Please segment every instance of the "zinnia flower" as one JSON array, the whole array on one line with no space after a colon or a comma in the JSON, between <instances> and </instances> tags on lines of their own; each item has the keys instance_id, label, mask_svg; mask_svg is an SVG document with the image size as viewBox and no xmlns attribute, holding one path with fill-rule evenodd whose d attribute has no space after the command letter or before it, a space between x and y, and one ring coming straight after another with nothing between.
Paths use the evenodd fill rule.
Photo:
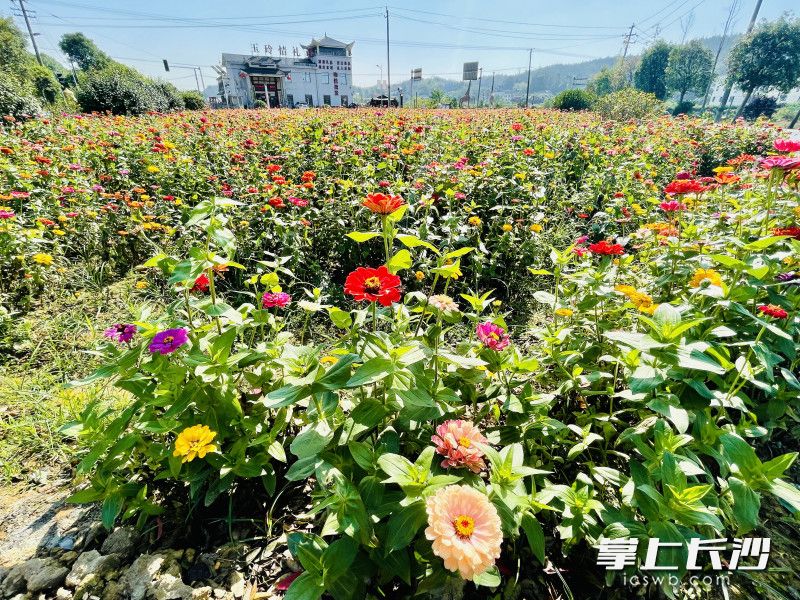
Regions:
<instances>
[{"instance_id":1,"label":"zinnia flower","mask_svg":"<svg viewBox=\"0 0 800 600\"><path fill-rule=\"evenodd\" d=\"M0 209L0 219L10 219L14 217L15 216L15 212L13 210L9 209L8 210L4 209Z\"/></svg>"},{"instance_id":2,"label":"zinnia flower","mask_svg":"<svg viewBox=\"0 0 800 600\"><path fill-rule=\"evenodd\" d=\"M509 336L505 332L503 328L488 321L477 325L476 332L479 341L486 347L493 350L499 351L507 347L510 342Z\"/></svg>"},{"instance_id":3,"label":"zinnia flower","mask_svg":"<svg viewBox=\"0 0 800 600\"><path fill-rule=\"evenodd\" d=\"M209 289L210 281L208 275L204 272L196 278L190 292L207 292Z\"/></svg>"},{"instance_id":4,"label":"zinnia flower","mask_svg":"<svg viewBox=\"0 0 800 600\"><path fill-rule=\"evenodd\" d=\"M775 150L779 152L788 153L800 151L800 141L787 139L776 139L773 143Z\"/></svg>"},{"instance_id":5,"label":"zinnia flower","mask_svg":"<svg viewBox=\"0 0 800 600\"><path fill-rule=\"evenodd\" d=\"M773 235L780 236L788 236L793 237L800 240L800 226L794 226L790 227L782 228L777 228L773 230Z\"/></svg>"},{"instance_id":6,"label":"zinnia flower","mask_svg":"<svg viewBox=\"0 0 800 600\"><path fill-rule=\"evenodd\" d=\"M555 315L562 317L570 317L575 313L572 309L561 307L562 308L558 308L554 311Z\"/></svg>"},{"instance_id":7,"label":"zinnia flower","mask_svg":"<svg viewBox=\"0 0 800 600\"><path fill-rule=\"evenodd\" d=\"M758 306L758 310L763 314L777 318L782 319L788 317L788 312L782 308L776 305L772 304L762 305Z\"/></svg>"},{"instance_id":8,"label":"zinnia flower","mask_svg":"<svg viewBox=\"0 0 800 600\"><path fill-rule=\"evenodd\" d=\"M719 272L712 269L704 269L700 268L695 271L692 278L689 283L690 287L699 288L704 282L708 282L709 285L720 287L722 286L722 278Z\"/></svg>"},{"instance_id":9,"label":"zinnia flower","mask_svg":"<svg viewBox=\"0 0 800 600\"><path fill-rule=\"evenodd\" d=\"M660 203L660 208L666 212L677 212L686 210L687 207L686 204L673 200L672 201L664 202Z\"/></svg>"},{"instance_id":10,"label":"zinnia flower","mask_svg":"<svg viewBox=\"0 0 800 600\"><path fill-rule=\"evenodd\" d=\"M182 463L190 462L197 457L204 458L208 452L214 452L218 449L212 442L218 433L211 430L205 425L196 425L185 429L179 434L176 440L173 456L178 457L182 457Z\"/></svg>"},{"instance_id":11,"label":"zinnia flower","mask_svg":"<svg viewBox=\"0 0 800 600\"><path fill-rule=\"evenodd\" d=\"M437 295L434 295L429 298L429 304L440 311L447 313L458 312L458 306L450 296L442 294Z\"/></svg>"},{"instance_id":12,"label":"zinnia flower","mask_svg":"<svg viewBox=\"0 0 800 600\"><path fill-rule=\"evenodd\" d=\"M624 249L622 245L618 244L613 244L603 239L602 241L589 245L588 250L594 254L601 255L620 255L624 254Z\"/></svg>"},{"instance_id":13,"label":"zinnia flower","mask_svg":"<svg viewBox=\"0 0 800 600\"><path fill-rule=\"evenodd\" d=\"M53 264L53 258L50 254L44 253L38 253L33 255L33 260L38 264L46 266L49 266Z\"/></svg>"},{"instance_id":14,"label":"zinnia flower","mask_svg":"<svg viewBox=\"0 0 800 600\"><path fill-rule=\"evenodd\" d=\"M707 190L708 188L698 181L690 179L676 179L666 186L664 190L665 193L671 195L699 194Z\"/></svg>"},{"instance_id":15,"label":"zinnia flower","mask_svg":"<svg viewBox=\"0 0 800 600\"><path fill-rule=\"evenodd\" d=\"M378 302L384 306L388 306L392 303L400 300L401 294L399 288L401 279L396 275L390 273L385 265L376 268L360 267L349 274L345 281L344 292L354 297L356 301L366 300L370 302Z\"/></svg>"},{"instance_id":16,"label":"zinnia flower","mask_svg":"<svg viewBox=\"0 0 800 600\"><path fill-rule=\"evenodd\" d=\"M104 336L120 343L126 343L130 341L137 331L137 327L133 324L117 323L108 328L104 332Z\"/></svg>"},{"instance_id":17,"label":"zinnia flower","mask_svg":"<svg viewBox=\"0 0 800 600\"><path fill-rule=\"evenodd\" d=\"M428 516L428 526L425 531L426 538L431 541L434 554L443 559L445 568L453 572L458 571L463 579L470 580L490 569L500 555L502 540L501 522L497 510L483 493L470 487L451 485L440 489L426 501L426 509Z\"/></svg>"},{"instance_id":18,"label":"zinnia flower","mask_svg":"<svg viewBox=\"0 0 800 600\"><path fill-rule=\"evenodd\" d=\"M152 353L158 353L165 355L173 352L188 342L188 333L186 329L182 328L170 329L156 333L149 345L149 351Z\"/></svg>"},{"instance_id":19,"label":"zinnia flower","mask_svg":"<svg viewBox=\"0 0 800 600\"><path fill-rule=\"evenodd\" d=\"M771 156L761 160L759 164L763 168L780 170L784 171L797 169L800 168L800 158L795 158L780 156Z\"/></svg>"},{"instance_id":20,"label":"zinnia flower","mask_svg":"<svg viewBox=\"0 0 800 600\"><path fill-rule=\"evenodd\" d=\"M776 275L775 280L781 283L785 283L794 282L800 279L800 273L796 272L787 272Z\"/></svg>"},{"instance_id":21,"label":"zinnia flower","mask_svg":"<svg viewBox=\"0 0 800 600\"><path fill-rule=\"evenodd\" d=\"M374 213L384 215L391 214L406 203L401 196L397 195L394 196L381 193L373 193L367 195L366 199L361 204Z\"/></svg>"},{"instance_id":22,"label":"zinnia flower","mask_svg":"<svg viewBox=\"0 0 800 600\"><path fill-rule=\"evenodd\" d=\"M487 444L488 440L484 437L472 422L461 420L447 420L436 428L436 434L431 439L436 445L436 452L446 458L440 463L443 468L460 468L465 467L477 474L486 467L483 457L483 451L476 447L474 443Z\"/></svg>"},{"instance_id":23,"label":"zinnia flower","mask_svg":"<svg viewBox=\"0 0 800 600\"><path fill-rule=\"evenodd\" d=\"M282 292L272 293L274 292L266 292L262 297L262 306L265 308L271 308L275 307L284 308L291 302L291 297L288 293Z\"/></svg>"}]
</instances>

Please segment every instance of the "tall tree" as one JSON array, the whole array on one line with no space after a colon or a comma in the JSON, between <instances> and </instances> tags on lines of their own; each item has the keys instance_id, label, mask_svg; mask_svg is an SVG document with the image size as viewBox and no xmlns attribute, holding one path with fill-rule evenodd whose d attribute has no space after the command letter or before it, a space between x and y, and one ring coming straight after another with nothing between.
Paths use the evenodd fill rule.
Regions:
<instances>
[{"instance_id":1,"label":"tall tree","mask_svg":"<svg viewBox=\"0 0 800 600\"><path fill-rule=\"evenodd\" d=\"M664 41L659 40L644 52L638 67L634 75L634 84L636 88L642 91L654 94L659 100L663 100L667 97L666 74L666 70L670 53L672 46Z\"/></svg>"},{"instance_id":2,"label":"tall tree","mask_svg":"<svg viewBox=\"0 0 800 600\"><path fill-rule=\"evenodd\" d=\"M70 33L63 35L59 43L61 50L68 56L70 60L78 65L84 71L103 68L112 62L111 58L97 47L94 42L81 33Z\"/></svg>"},{"instance_id":3,"label":"tall tree","mask_svg":"<svg viewBox=\"0 0 800 600\"><path fill-rule=\"evenodd\" d=\"M754 91L759 90L765 91L774 90L787 93L800 83L800 20L784 16L776 21L762 24L737 43L731 51L728 61L729 73L729 82L741 88L745 95L735 118L739 117Z\"/></svg>"},{"instance_id":4,"label":"tall tree","mask_svg":"<svg viewBox=\"0 0 800 600\"><path fill-rule=\"evenodd\" d=\"M24 35L16 26L11 18L0 18L0 70L13 75L18 78L23 79L27 77L32 61L32 56L26 51L26 41Z\"/></svg>"},{"instance_id":5,"label":"tall tree","mask_svg":"<svg viewBox=\"0 0 800 600\"><path fill-rule=\"evenodd\" d=\"M684 45L675 47L670 51L665 75L667 88L671 91L679 93L679 103L683 102L685 95L689 92L704 93L713 77L713 56L710 50L696 40Z\"/></svg>"}]
</instances>

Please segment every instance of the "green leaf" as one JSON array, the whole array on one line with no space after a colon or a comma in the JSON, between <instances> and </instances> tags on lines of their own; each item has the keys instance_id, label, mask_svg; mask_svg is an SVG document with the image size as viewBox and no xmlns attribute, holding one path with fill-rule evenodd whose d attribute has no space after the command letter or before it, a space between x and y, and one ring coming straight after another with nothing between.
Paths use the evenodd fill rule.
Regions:
<instances>
[{"instance_id":1,"label":"green leaf","mask_svg":"<svg viewBox=\"0 0 800 600\"><path fill-rule=\"evenodd\" d=\"M387 264L388 269L393 275L412 266L412 259L409 251L405 249L401 249L391 257Z\"/></svg>"},{"instance_id":2,"label":"green leaf","mask_svg":"<svg viewBox=\"0 0 800 600\"><path fill-rule=\"evenodd\" d=\"M472 247L464 247L459 249L449 252L443 257L446 259L452 259L460 257L469 253L475 249Z\"/></svg>"},{"instance_id":3,"label":"green leaf","mask_svg":"<svg viewBox=\"0 0 800 600\"><path fill-rule=\"evenodd\" d=\"M293 581L285 595L285 600L317 600L322 597L325 590L325 586L320 575L308 571L303 573Z\"/></svg>"},{"instance_id":4,"label":"green leaf","mask_svg":"<svg viewBox=\"0 0 800 600\"><path fill-rule=\"evenodd\" d=\"M121 511L124 504L124 499L121 493L117 491L107 496L103 502L101 510L101 515L103 526L108 530L112 529L117 517Z\"/></svg>"},{"instance_id":5,"label":"green leaf","mask_svg":"<svg viewBox=\"0 0 800 600\"><path fill-rule=\"evenodd\" d=\"M768 248L774 244L784 240L787 236L771 236L762 238L753 242L749 243L744 246L744 249L749 250L762 250Z\"/></svg>"},{"instance_id":6,"label":"green leaf","mask_svg":"<svg viewBox=\"0 0 800 600\"><path fill-rule=\"evenodd\" d=\"M287 385L271 392L267 394L265 398L261 402L266 408L279 408L292 405L311 395L312 391L311 387L307 385Z\"/></svg>"},{"instance_id":7,"label":"green leaf","mask_svg":"<svg viewBox=\"0 0 800 600\"><path fill-rule=\"evenodd\" d=\"M522 518L521 525L525 533L529 545L534 555L543 566L545 563L545 540L542 528L537 519L530 513L525 513Z\"/></svg>"},{"instance_id":8,"label":"green leaf","mask_svg":"<svg viewBox=\"0 0 800 600\"><path fill-rule=\"evenodd\" d=\"M358 543L351 538L345 536L330 544L323 552L321 560L323 568L325 587L329 587L347 571L353 562L358 551Z\"/></svg>"},{"instance_id":9,"label":"green leaf","mask_svg":"<svg viewBox=\"0 0 800 600\"><path fill-rule=\"evenodd\" d=\"M332 322L337 328L344 329L349 329L353 322L350 313L335 307L329 307L328 312Z\"/></svg>"},{"instance_id":10,"label":"green leaf","mask_svg":"<svg viewBox=\"0 0 800 600\"><path fill-rule=\"evenodd\" d=\"M437 254L439 254L438 249L430 243L422 240L415 236L406 234L398 234L396 237L402 244L409 248L413 248L421 246L432 251Z\"/></svg>"},{"instance_id":11,"label":"green leaf","mask_svg":"<svg viewBox=\"0 0 800 600\"><path fill-rule=\"evenodd\" d=\"M97 490L93 488L90 488L78 491L66 498L66 502L79 504L84 503L94 502L103 498L103 493L101 490Z\"/></svg>"},{"instance_id":12,"label":"green leaf","mask_svg":"<svg viewBox=\"0 0 800 600\"><path fill-rule=\"evenodd\" d=\"M358 243L362 243L372 239L381 235L379 232L351 232L345 235Z\"/></svg>"},{"instance_id":13,"label":"green leaf","mask_svg":"<svg viewBox=\"0 0 800 600\"><path fill-rule=\"evenodd\" d=\"M383 379L393 372L393 363L390 359L381 357L376 357L369 360L358 368L346 384L348 388L358 387L374 383Z\"/></svg>"},{"instance_id":14,"label":"green leaf","mask_svg":"<svg viewBox=\"0 0 800 600\"><path fill-rule=\"evenodd\" d=\"M767 479L771 480L780 477L794 462L798 456L798 452L792 452L777 457L767 462L762 464L762 473Z\"/></svg>"},{"instance_id":15,"label":"green leaf","mask_svg":"<svg viewBox=\"0 0 800 600\"><path fill-rule=\"evenodd\" d=\"M420 527L427 522L427 515L425 504L420 501L408 505L395 512L390 518L387 527L387 535L385 545L385 554L407 547L416 535Z\"/></svg>"},{"instance_id":16,"label":"green leaf","mask_svg":"<svg viewBox=\"0 0 800 600\"><path fill-rule=\"evenodd\" d=\"M397 454L387 453L379 456L377 462L381 469L395 481L402 480L406 480L410 478L410 474L413 467L412 463L404 457Z\"/></svg>"},{"instance_id":17,"label":"green leaf","mask_svg":"<svg viewBox=\"0 0 800 600\"><path fill-rule=\"evenodd\" d=\"M502 580L497 566L492 566L490 569L473 578L473 583L478 586L494 588L498 587L501 584Z\"/></svg>"},{"instance_id":18,"label":"green leaf","mask_svg":"<svg viewBox=\"0 0 800 600\"><path fill-rule=\"evenodd\" d=\"M759 515L760 509L760 497L756 492L749 488L745 482L735 477L728 478L728 485L734 500L733 511L734 516L738 524L740 533L746 533L756 528L760 525Z\"/></svg>"},{"instance_id":19,"label":"green leaf","mask_svg":"<svg viewBox=\"0 0 800 600\"><path fill-rule=\"evenodd\" d=\"M290 446L290 451L300 459L314 457L323 451L333 438L333 432L328 424L324 420L313 424L308 425L295 437Z\"/></svg>"}]
</instances>

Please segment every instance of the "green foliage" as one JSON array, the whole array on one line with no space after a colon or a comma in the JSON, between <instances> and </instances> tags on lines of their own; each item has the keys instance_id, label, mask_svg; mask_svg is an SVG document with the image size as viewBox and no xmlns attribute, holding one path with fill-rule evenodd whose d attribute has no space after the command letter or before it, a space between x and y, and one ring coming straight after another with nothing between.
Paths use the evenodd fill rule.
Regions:
<instances>
[{"instance_id":1,"label":"green foliage","mask_svg":"<svg viewBox=\"0 0 800 600\"><path fill-rule=\"evenodd\" d=\"M24 79L27 75L27 70L31 63L32 57L27 51L25 38L21 31L17 28L11 17L0 19L0 74L9 75Z\"/></svg>"},{"instance_id":2,"label":"green foliage","mask_svg":"<svg viewBox=\"0 0 800 600\"><path fill-rule=\"evenodd\" d=\"M754 120L762 116L769 118L773 117L779 107L776 99L770 96L762 95L757 95L752 98L745 106L742 113L745 119Z\"/></svg>"},{"instance_id":3,"label":"green foliage","mask_svg":"<svg viewBox=\"0 0 800 600\"><path fill-rule=\"evenodd\" d=\"M0 71L0 115L9 115L18 119L23 119L39 115L42 111L42 107L36 99L22 82L10 74Z\"/></svg>"},{"instance_id":4,"label":"green foliage","mask_svg":"<svg viewBox=\"0 0 800 600\"><path fill-rule=\"evenodd\" d=\"M710 84L713 76L713 56L710 50L698 41L693 41L685 45L675 47L670 50L667 66L665 72L665 82L668 89L679 94L679 103L683 102L686 93L691 92L703 94Z\"/></svg>"},{"instance_id":5,"label":"green foliage","mask_svg":"<svg viewBox=\"0 0 800 600\"><path fill-rule=\"evenodd\" d=\"M776 90L786 93L796 86L800 80L800 20L788 18L784 16L776 21L762 24L755 28L751 34L739 40L732 50L728 60L728 80L748 93L758 90Z\"/></svg>"},{"instance_id":6,"label":"green foliage","mask_svg":"<svg viewBox=\"0 0 800 600\"><path fill-rule=\"evenodd\" d=\"M155 82L146 78L137 72L121 65L115 64L102 69L91 71L81 75L81 85L77 92L77 99L83 111L92 112L110 112L114 114L128 114L135 115L150 111L166 112L172 110L178 110L184 107L183 100L179 92L172 84L165 82Z\"/></svg>"},{"instance_id":7,"label":"green foliage","mask_svg":"<svg viewBox=\"0 0 800 600\"><path fill-rule=\"evenodd\" d=\"M81 70L86 71L97 69L102 69L114 62L102 51L94 44L94 42L81 33L69 33L63 35L59 43L60 49L68 56L70 60L78 65Z\"/></svg>"},{"instance_id":8,"label":"green foliage","mask_svg":"<svg viewBox=\"0 0 800 600\"><path fill-rule=\"evenodd\" d=\"M634 75L634 83L636 88L642 91L654 94L656 98L663 101L667 96L666 71L672 46L664 41L659 40L644 52Z\"/></svg>"},{"instance_id":9,"label":"green foliage","mask_svg":"<svg viewBox=\"0 0 800 600\"><path fill-rule=\"evenodd\" d=\"M259 99L254 102L254 108L258 109L262 109L267 107L267 105L265 101Z\"/></svg>"},{"instance_id":10,"label":"green foliage","mask_svg":"<svg viewBox=\"0 0 800 600\"><path fill-rule=\"evenodd\" d=\"M145 80L148 87L152 89L153 96L161 96L163 100L154 100L155 104L161 108L157 110L166 111L182 110L185 106L183 95L171 82L159 81Z\"/></svg>"},{"instance_id":11,"label":"green foliage","mask_svg":"<svg viewBox=\"0 0 800 600\"><path fill-rule=\"evenodd\" d=\"M30 72L33 86L36 91L36 95L51 104L55 103L61 93L61 86L52 71L46 67L37 64L31 67Z\"/></svg>"},{"instance_id":12,"label":"green foliage","mask_svg":"<svg viewBox=\"0 0 800 600\"><path fill-rule=\"evenodd\" d=\"M673 115L676 116L684 114L686 115L691 114L694 107L694 102L685 100L683 102L679 102L675 107L672 112Z\"/></svg>"},{"instance_id":13,"label":"green foliage","mask_svg":"<svg viewBox=\"0 0 800 600\"><path fill-rule=\"evenodd\" d=\"M642 119L654 116L663 112L664 106L653 94L643 92L632 88L628 88L599 98L594 106L594 110L606 119L621 121L632 119Z\"/></svg>"},{"instance_id":14,"label":"green foliage","mask_svg":"<svg viewBox=\"0 0 800 600\"><path fill-rule=\"evenodd\" d=\"M566 90L560 93L552 99L552 107L561 110L586 110L590 109L595 99L591 93L581 89L573 89L571 90Z\"/></svg>"},{"instance_id":15,"label":"green foliage","mask_svg":"<svg viewBox=\"0 0 800 600\"><path fill-rule=\"evenodd\" d=\"M193 91L185 91L180 93L183 100L185 108L189 110L201 110L206 108L205 98L199 92Z\"/></svg>"}]
</instances>

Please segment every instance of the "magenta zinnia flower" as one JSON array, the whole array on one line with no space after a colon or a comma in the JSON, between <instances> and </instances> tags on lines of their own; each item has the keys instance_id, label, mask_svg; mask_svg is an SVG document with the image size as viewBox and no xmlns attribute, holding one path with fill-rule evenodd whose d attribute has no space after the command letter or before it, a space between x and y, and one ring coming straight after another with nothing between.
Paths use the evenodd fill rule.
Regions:
<instances>
[{"instance_id":1,"label":"magenta zinnia flower","mask_svg":"<svg viewBox=\"0 0 800 600\"><path fill-rule=\"evenodd\" d=\"M510 342L509 336L505 332L503 328L488 321L478 325L476 329L476 333L479 340L484 346L490 349L499 351L507 347Z\"/></svg>"},{"instance_id":2,"label":"magenta zinnia flower","mask_svg":"<svg viewBox=\"0 0 800 600\"><path fill-rule=\"evenodd\" d=\"M133 324L117 323L108 328L104 332L104 336L109 339L122 343L126 343L130 341L137 331L137 327Z\"/></svg>"},{"instance_id":3,"label":"magenta zinnia flower","mask_svg":"<svg viewBox=\"0 0 800 600\"><path fill-rule=\"evenodd\" d=\"M759 164L762 168L771 169L777 169L785 171L792 170L800 168L800 158L795 158L780 156L771 156L761 160Z\"/></svg>"},{"instance_id":4,"label":"magenta zinnia flower","mask_svg":"<svg viewBox=\"0 0 800 600\"><path fill-rule=\"evenodd\" d=\"M674 200L672 201L664 202L660 203L660 208L666 212L677 212L686 210L687 206L685 204Z\"/></svg>"},{"instance_id":5,"label":"magenta zinnia flower","mask_svg":"<svg viewBox=\"0 0 800 600\"><path fill-rule=\"evenodd\" d=\"M800 151L800 141L796 140L784 139L776 139L773 144L776 151L785 153L789 153L793 152Z\"/></svg>"},{"instance_id":6,"label":"magenta zinnia flower","mask_svg":"<svg viewBox=\"0 0 800 600\"><path fill-rule=\"evenodd\" d=\"M186 329L182 328L176 328L159 332L154 336L149 346L150 353L158 353L165 355L173 352L188 342L188 333Z\"/></svg>"},{"instance_id":7,"label":"magenta zinnia flower","mask_svg":"<svg viewBox=\"0 0 800 600\"><path fill-rule=\"evenodd\" d=\"M436 445L436 452L446 458L440 463L443 468L453 467L458 468L465 467L477 474L486 467L483 457L483 451L476 447L474 443L487 444L487 440L472 422L461 420L447 420L436 428L436 434L431 439Z\"/></svg>"},{"instance_id":8,"label":"magenta zinnia flower","mask_svg":"<svg viewBox=\"0 0 800 600\"><path fill-rule=\"evenodd\" d=\"M291 302L291 297L288 293L282 292L275 293L271 292L266 292L262 297L262 306L266 308L271 308L275 307L284 308Z\"/></svg>"},{"instance_id":9,"label":"magenta zinnia flower","mask_svg":"<svg viewBox=\"0 0 800 600\"><path fill-rule=\"evenodd\" d=\"M0 219L10 219L14 217L16 213L12 210L0 210Z\"/></svg>"}]
</instances>

